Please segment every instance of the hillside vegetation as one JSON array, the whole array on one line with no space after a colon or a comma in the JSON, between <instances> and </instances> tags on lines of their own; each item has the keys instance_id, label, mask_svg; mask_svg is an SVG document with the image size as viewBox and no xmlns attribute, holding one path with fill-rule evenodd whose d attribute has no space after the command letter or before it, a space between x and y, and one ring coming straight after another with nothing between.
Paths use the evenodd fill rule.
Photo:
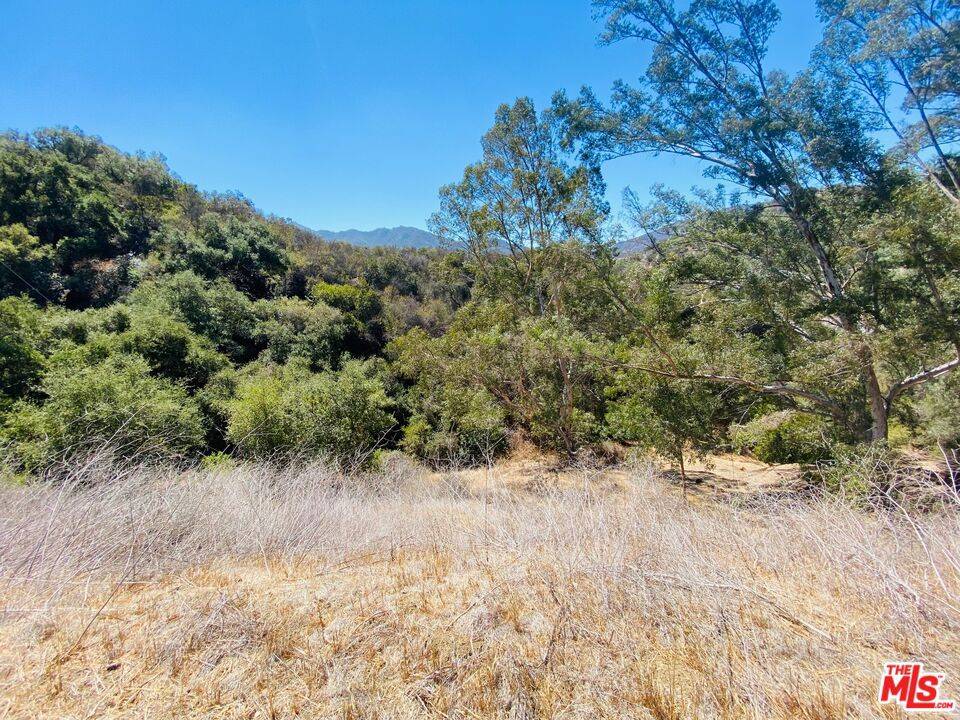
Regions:
<instances>
[{"instance_id":1,"label":"hillside vegetation","mask_svg":"<svg viewBox=\"0 0 960 720\"><path fill-rule=\"evenodd\" d=\"M767 49L780 17L773 0L595 0L601 44L635 43L649 61L640 78L608 93L557 94L546 109L523 97L498 107L475 163L442 189L429 226L440 248L369 248L325 240L291 221L265 215L241 195L203 192L175 174L160 156L124 153L80 129L49 128L0 136L0 718L573 718L834 719L899 717L897 707L875 703L883 662L911 658L947 676L945 695L960 699L960 163L957 158L960 10L955 2L817 0L825 35L802 73L767 68ZM687 193L657 185L646 199L627 189L621 218L604 201L603 163L638 153L677 155L699 162L711 187Z\"/></svg>"},{"instance_id":2,"label":"hillside vegetation","mask_svg":"<svg viewBox=\"0 0 960 720\"><path fill-rule=\"evenodd\" d=\"M538 112L525 97L498 109L477 161L441 193L430 227L447 249L367 249L326 241L290 222L265 216L239 195L204 194L172 173L159 156L127 155L80 131L48 129L0 139L0 440L7 476L24 479L107 448L119 458L189 463L231 455L256 462L326 458L351 467L376 463L379 449L399 448L436 466L485 462L523 441L573 461L610 452L611 442L668 457L683 475L689 457L732 448L765 461L820 467L837 486L856 457L907 445L949 454L960 438L960 171L951 152L956 117L955 50L946 39L958 21L953 6L922 14L911 5L820 2L826 35L809 68L793 77L764 67L765 48L779 15L771 1L697 3L682 12L665 4L603 1L596 6L607 19L602 42L645 40L655 53L638 86L618 85L608 104L587 88L575 99L559 93L549 110ZM619 258L619 235L603 199L602 162L638 152L681 154L698 159L721 186L691 197L657 186L649 204L628 191L625 205L646 249ZM892 105L891 67L908 94L902 106Z\"/></svg>"}]
</instances>

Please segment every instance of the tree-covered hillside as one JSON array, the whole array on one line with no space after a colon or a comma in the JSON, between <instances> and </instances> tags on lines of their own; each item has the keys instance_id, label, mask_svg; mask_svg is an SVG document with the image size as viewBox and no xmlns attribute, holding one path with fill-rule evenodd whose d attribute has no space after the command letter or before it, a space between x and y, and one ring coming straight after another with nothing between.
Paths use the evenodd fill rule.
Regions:
<instances>
[{"instance_id":1,"label":"tree-covered hillside","mask_svg":"<svg viewBox=\"0 0 960 720\"><path fill-rule=\"evenodd\" d=\"M470 279L458 257L437 251L366 249L322 241L287 221L265 217L241 196L205 194L173 175L160 157L130 156L78 131L47 129L28 135L7 135L0 140L0 365L4 447L17 468L29 470L107 445L120 454L190 458L225 448L264 455L312 449L363 453L395 436L402 411L384 390L388 380L381 357L387 342L416 326L436 336L469 293ZM280 383L287 395L269 394ZM323 399L325 410L310 407Z\"/></svg>"},{"instance_id":2,"label":"tree-covered hillside","mask_svg":"<svg viewBox=\"0 0 960 720\"><path fill-rule=\"evenodd\" d=\"M643 41L654 53L638 84L619 83L608 100L587 89L574 99L560 92L543 112L525 97L498 109L477 161L442 191L430 229L452 251L370 248L325 242L291 222L265 216L240 196L206 194L172 174L159 157L130 156L78 131L48 129L0 140L0 434L8 468L27 473L104 448L126 456L193 459L222 452L277 461L324 456L369 463L376 448L401 448L433 463L486 461L522 438L570 460L620 443L670 456L683 471L685 456L729 447L770 461L831 464L858 451L906 444L951 449L960 441L960 200L956 181L957 10L948 4L921 11L913 3L820 2L828 33L806 71L792 75L765 66L767 44L780 16L771 0L712 0L681 9L665 2L599 0L604 43ZM640 152L688 156L701 162L717 187L689 197L659 186L648 204L626 194L630 236L644 239L628 255L604 200L603 163Z\"/></svg>"}]
</instances>

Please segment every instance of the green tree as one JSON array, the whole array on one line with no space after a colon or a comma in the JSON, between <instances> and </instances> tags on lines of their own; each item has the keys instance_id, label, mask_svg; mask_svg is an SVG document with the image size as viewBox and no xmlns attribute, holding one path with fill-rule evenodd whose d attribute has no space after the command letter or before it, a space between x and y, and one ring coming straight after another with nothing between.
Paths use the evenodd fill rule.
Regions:
<instances>
[{"instance_id":1,"label":"green tree","mask_svg":"<svg viewBox=\"0 0 960 720\"><path fill-rule=\"evenodd\" d=\"M512 105L499 106L493 127L482 137L482 161L466 167L462 180L440 189L440 210L431 217L430 226L445 243L465 249L474 266L483 294L511 301L524 313L537 315L560 311L568 289L561 273L551 273L550 255L543 250L560 246L600 248L600 230L607 209L602 199L603 187L599 174L587 167L570 165L564 157L556 124L549 113L538 115L530 99L520 98Z\"/></svg>"},{"instance_id":2,"label":"green tree","mask_svg":"<svg viewBox=\"0 0 960 720\"><path fill-rule=\"evenodd\" d=\"M960 169L953 154L960 136L960 6L953 0L818 0L817 5L828 27L822 47L824 54L834 61L847 81L862 92L876 112L876 124L892 132L898 141L895 151L921 169L928 179L955 204L960 204Z\"/></svg>"},{"instance_id":3,"label":"green tree","mask_svg":"<svg viewBox=\"0 0 960 720\"><path fill-rule=\"evenodd\" d=\"M723 440L716 419L719 402L715 393L701 383L677 380L653 375L626 371L620 373L607 390L612 399L606 417L610 434L616 439L638 443L676 461L685 490L688 482L685 459L688 454L702 456L717 448Z\"/></svg>"},{"instance_id":4,"label":"green tree","mask_svg":"<svg viewBox=\"0 0 960 720\"><path fill-rule=\"evenodd\" d=\"M778 407L819 415L834 423L838 437L851 441L862 440L863 414L862 375L858 366L859 348L837 322L834 305L826 302L813 281L819 272L791 221L776 209L760 206L710 208L696 205L684 219L677 236L663 241L653 271L630 277L630 303L643 309L642 320L657 336L661 353L633 352L651 374L733 387L776 400ZM954 213L951 204L926 185L908 183L893 193L893 207L874 209L859 190L836 188L819 199L844 243L833 246L843 260L837 263L848 298L868 336L887 417L896 413L905 394L956 367L955 337L960 304L955 285L954 223L941 224L941 212Z\"/></svg>"},{"instance_id":5,"label":"green tree","mask_svg":"<svg viewBox=\"0 0 960 720\"><path fill-rule=\"evenodd\" d=\"M777 257L777 248L743 247L744 235L723 250L745 269L767 262L762 273L776 282L767 286L807 284L822 326L831 330L831 344L840 349L844 375L857 374L859 388L844 405L853 411L852 423L861 437L879 441L887 438L891 393L929 380L958 366L960 357L936 353L932 363L905 377L893 377L883 388L883 359L877 356L871 310L848 286L864 266L873 267L877 251L861 238L850 238L851 221L870 212L870 203L882 202L884 177L877 147L863 134L860 105L833 76L808 71L793 78L765 67L767 44L780 16L772 0L706 0L682 10L663 0L599 0L594 4L607 20L601 40L607 44L636 38L652 45L653 55L638 88L618 83L608 108L588 89L574 102L558 94L554 108L567 122L568 140L577 141L589 163L640 152L677 154L707 163L706 175L741 186L773 208L790 226L772 223L791 257ZM664 352L661 365L679 380L696 374L705 380L738 382L796 401L819 403L822 399L778 372L760 382L740 376L722 377L717 372L681 373L676 362ZM846 189L853 185L874 193ZM843 215L842 206L857 211ZM792 311L785 320L797 319Z\"/></svg>"}]
</instances>

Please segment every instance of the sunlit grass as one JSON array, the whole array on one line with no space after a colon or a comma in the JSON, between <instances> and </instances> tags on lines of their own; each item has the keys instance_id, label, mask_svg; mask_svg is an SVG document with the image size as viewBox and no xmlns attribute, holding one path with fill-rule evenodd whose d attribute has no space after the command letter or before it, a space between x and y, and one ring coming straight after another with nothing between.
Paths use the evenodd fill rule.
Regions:
<instances>
[{"instance_id":1,"label":"sunlit grass","mask_svg":"<svg viewBox=\"0 0 960 720\"><path fill-rule=\"evenodd\" d=\"M498 468L437 476L401 463L382 473L350 478L318 465L294 471L242 465L192 473L91 465L68 486L7 488L0 498L0 571L3 577L3 622L0 626L0 717L487 717L818 718L893 717L873 700L883 660L919 657L954 683L960 672L960 520L952 509L925 515L867 513L835 499L724 502L696 497L690 502L646 467L546 474L521 481Z\"/></svg>"}]
</instances>

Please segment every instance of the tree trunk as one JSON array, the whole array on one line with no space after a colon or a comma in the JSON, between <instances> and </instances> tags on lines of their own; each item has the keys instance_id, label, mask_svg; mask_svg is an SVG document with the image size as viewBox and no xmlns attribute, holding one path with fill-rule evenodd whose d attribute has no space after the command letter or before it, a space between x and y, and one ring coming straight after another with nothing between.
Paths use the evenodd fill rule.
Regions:
<instances>
[{"instance_id":1,"label":"tree trunk","mask_svg":"<svg viewBox=\"0 0 960 720\"><path fill-rule=\"evenodd\" d=\"M677 459L678 459L681 478L682 489L684 497L688 496L687 495L687 476L685 471L685 467L683 451L681 450L678 454Z\"/></svg>"},{"instance_id":2,"label":"tree trunk","mask_svg":"<svg viewBox=\"0 0 960 720\"><path fill-rule=\"evenodd\" d=\"M871 364L869 372L865 374L865 383L867 387L870 410L872 422L868 439L872 442L886 441L888 437L888 408L886 400L881 390L875 373Z\"/></svg>"},{"instance_id":3,"label":"tree trunk","mask_svg":"<svg viewBox=\"0 0 960 720\"><path fill-rule=\"evenodd\" d=\"M560 408L560 426L567 455L568 463L573 463L576 449L575 430L573 426L574 404L571 371L565 358L561 356L558 360L562 386Z\"/></svg>"},{"instance_id":4,"label":"tree trunk","mask_svg":"<svg viewBox=\"0 0 960 720\"><path fill-rule=\"evenodd\" d=\"M846 308L841 307L838 314L843 330L853 335L856 346L856 354L860 363L860 373L869 409L870 425L860 429L865 439L871 442L886 441L888 436L888 407L875 370L873 352L863 337L854 319L850 317ZM797 226L808 245L815 256L831 298L842 304L846 299L844 291L824 248L808 220L799 209L789 204L783 203L785 207Z\"/></svg>"}]
</instances>

